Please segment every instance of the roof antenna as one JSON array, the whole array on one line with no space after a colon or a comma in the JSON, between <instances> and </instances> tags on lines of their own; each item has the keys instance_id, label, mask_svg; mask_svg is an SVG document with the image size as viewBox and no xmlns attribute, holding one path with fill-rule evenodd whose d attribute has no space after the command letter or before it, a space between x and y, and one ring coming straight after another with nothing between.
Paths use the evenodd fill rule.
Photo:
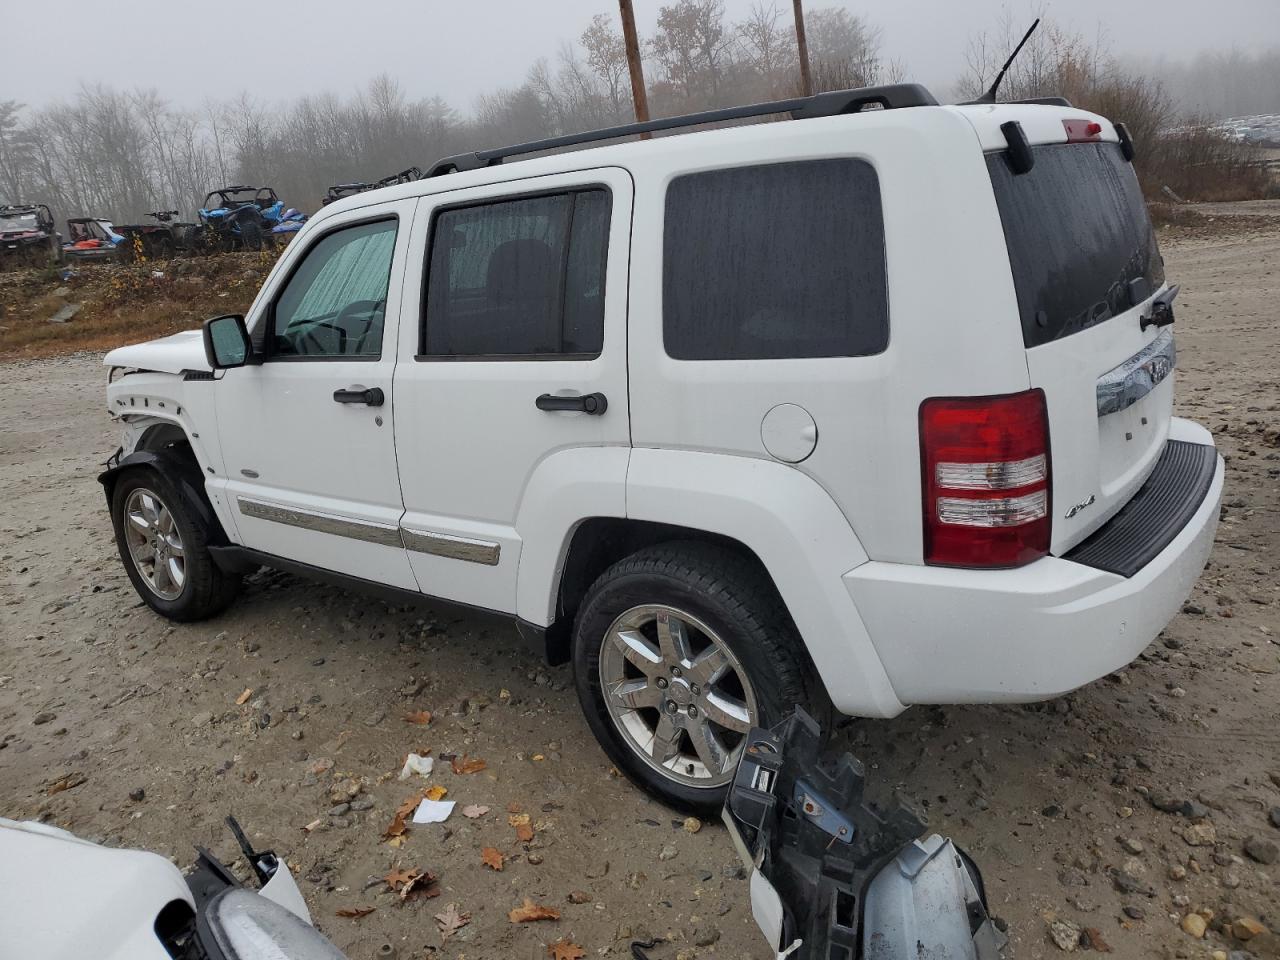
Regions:
<instances>
[{"instance_id":1,"label":"roof antenna","mask_svg":"<svg viewBox=\"0 0 1280 960\"><path fill-rule=\"evenodd\" d=\"M1009 68L1037 28L1041 21L1039 16L1032 24L1001 68L989 89L981 96L970 102L974 104L980 104L995 103L997 91Z\"/></svg>"}]
</instances>

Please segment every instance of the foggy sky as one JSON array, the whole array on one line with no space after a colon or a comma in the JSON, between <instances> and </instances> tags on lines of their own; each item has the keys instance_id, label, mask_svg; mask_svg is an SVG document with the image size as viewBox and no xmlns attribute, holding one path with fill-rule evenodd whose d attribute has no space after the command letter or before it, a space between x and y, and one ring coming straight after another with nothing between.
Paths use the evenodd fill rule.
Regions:
<instances>
[{"instance_id":1,"label":"foggy sky","mask_svg":"<svg viewBox=\"0 0 1280 960\"><path fill-rule=\"evenodd\" d=\"M348 95L384 71L399 80L411 98L440 94L453 106L468 111L477 95L520 82L535 58L554 58L561 42L575 39L597 11L617 15L616 0L231 0L134 0L42 2L0 1L0 35L5 37L0 97L36 106L73 95L81 82L109 84L117 88L155 87L175 105L197 107L207 98L226 99L245 89L268 103L322 90ZM845 5L883 29L883 55L906 64L908 78L927 84L943 97L963 70L968 36L993 27L1004 8L1029 24L1042 6L1053 19L1093 37L1100 29L1117 55L1131 49L1145 60L1188 58L1203 50L1257 51L1280 44L1280 0L1078 0L1043 4L1029 0L868 0L860 3L806 0L807 7ZM641 35L651 32L661 0L634 0ZM727 21L742 20L753 0L725 0ZM778 8L789 13L789 0L777 0Z\"/></svg>"}]
</instances>

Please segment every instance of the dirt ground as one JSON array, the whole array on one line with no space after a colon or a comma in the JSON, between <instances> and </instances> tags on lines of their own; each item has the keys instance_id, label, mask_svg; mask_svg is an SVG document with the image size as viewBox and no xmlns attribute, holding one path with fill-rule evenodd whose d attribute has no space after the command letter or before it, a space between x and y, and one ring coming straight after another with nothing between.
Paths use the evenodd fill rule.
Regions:
<instances>
[{"instance_id":1,"label":"dirt ground","mask_svg":"<svg viewBox=\"0 0 1280 960\"><path fill-rule=\"evenodd\" d=\"M187 865L195 843L234 855L222 818L234 812L257 843L287 857L321 928L356 960L367 960L387 941L405 958L546 957L549 942L570 939L591 955L626 956L633 936L664 937L651 956L765 958L731 846L717 823L695 833L613 773L582 721L567 669L543 669L508 627L421 607L397 607L270 572L253 576L238 604L217 621L191 626L168 625L141 606L121 568L95 474L117 443L103 409L104 371L96 354L0 365L8 396L0 457L0 816L43 819L107 843L152 849ZM1183 612L1132 666L1058 701L1035 706L915 708L892 722L850 722L836 738L861 756L882 790L897 788L928 806L933 828L959 840L983 867L993 912L1007 923L1014 957L1053 957L1052 920L1092 929L1120 957L1206 957L1221 949L1276 956L1276 939L1264 933L1243 945L1228 933L1240 917L1280 929L1280 863L1266 863L1280 837L1280 552L1280 221L1266 217L1208 230L1170 229L1164 240L1170 280L1178 283L1179 412L1210 425L1228 461L1226 503L1212 562ZM402 800L434 783L460 804L446 824L415 826L398 849L380 839ZM380 879L395 867L438 874L440 897L401 903ZM407 751L430 747L438 765L430 780L404 784L393 777ZM559 910L560 920L513 925L506 915L526 897ZM472 921L443 945L434 917L452 903ZM456 775L439 757L453 753L487 761L480 772ZM1213 911L1204 940L1182 932L1185 913ZM519 843L509 809L528 814L535 838ZM481 864L486 845L507 855L501 873ZM376 907L361 920L337 917L337 909ZM427 727L403 719L422 708L435 715ZM491 808L475 820L460 811L471 803Z\"/></svg>"}]
</instances>

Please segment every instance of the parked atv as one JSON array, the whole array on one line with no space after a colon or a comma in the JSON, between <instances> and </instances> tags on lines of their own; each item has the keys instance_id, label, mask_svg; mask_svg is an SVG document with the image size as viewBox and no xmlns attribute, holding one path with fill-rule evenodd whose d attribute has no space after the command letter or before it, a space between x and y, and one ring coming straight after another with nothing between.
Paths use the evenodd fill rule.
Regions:
<instances>
[{"instance_id":1,"label":"parked atv","mask_svg":"<svg viewBox=\"0 0 1280 960\"><path fill-rule=\"evenodd\" d=\"M109 220L98 218L73 218L67 220L68 231L66 241L60 246L63 259L85 262L113 261L127 259L131 253L128 240Z\"/></svg>"},{"instance_id":2,"label":"parked atv","mask_svg":"<svg viewBox=\"0 0 1280 960\"><path fill-rule=\"evenodd\" d=\"M36 266L48 262L60 262L62 250L61 236L56 232L54 220L49 208L43 204L0 205L0 262L7 266Z\"/></svg>"},{"instance_id":3,"label":"parked atv","mask_svg":"<svg viewBox=\"0 0 1280 960\"><path fill-rule=\"evenodd\" d=\"M115 230L127 239L132 251L152 259L170 258L180 252L196 251L200 248L201 225L196 223L178 221L179 210L148 212L146 216L153 219L154 223L136 224L117 226Z\"/></svg>"},{"instance_id":4,"label":"parked atv","mask_svg":"<svg viewBox=\"0 0 1280 960\"><path fill-rule=\"evenodd\" d=\"M282 221L284 206L272 188L241 185L221 188L208 194L198 214L206 240L210 246L226 250L243 249L259 249L272 242L270 231Z\"/></svg>"}]
</instances>

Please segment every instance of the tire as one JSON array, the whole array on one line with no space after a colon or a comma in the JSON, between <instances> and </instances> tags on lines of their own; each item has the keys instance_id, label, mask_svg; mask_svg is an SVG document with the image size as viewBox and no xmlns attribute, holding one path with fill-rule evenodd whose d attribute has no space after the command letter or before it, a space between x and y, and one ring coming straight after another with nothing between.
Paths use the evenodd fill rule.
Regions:
<instances>
[{"instance_id":1,"label":"tire","mask_svg":"<svg viewBox=\"0 0 1280 960\"><path fill-rule=\"evenodd\" d=\"M190 622L209 618L221 612L234 600L240 585L240 576L226 573L215 564L208 548L209 532L165 477L151 468L140 467L123 474L113 488L111 512L118 550L126 572L142 600L156 612L170 620ZM154 548L137 545L138 538L163 543L164 555L180 565L181 575L175 578L173 563L155 563ZM163 536L154 537L128 518L127 513L137 513ZM135 561L135 551L141 558L153 553L150 565L144 560ZM175 535L182 557L177 557L173 549ZM153 511L146 505L148 500L160 508Z\"/></svg>"},{"instance_id":2,"label":"tire","mask_svg":"<svg viewBox=\"0 0 1280 960\"><path fill-rule=\"evenodd\" d=\"M751 727L770 727L786 718L800 704L824 722L830 710L797 631L766 573L752 560L714 544L692 541L662 544L639 551L608 568L589 589L575 620L572 655L575 684L588 724L613 763L637 785L677 809L712 815L722 806L740 754L740 745ZM668 641L664 646L661 631L665 616ZM719 662L720 678L709 668ZM683 651L676 649L683 634Z\"/></svg>"}]
</instances>

